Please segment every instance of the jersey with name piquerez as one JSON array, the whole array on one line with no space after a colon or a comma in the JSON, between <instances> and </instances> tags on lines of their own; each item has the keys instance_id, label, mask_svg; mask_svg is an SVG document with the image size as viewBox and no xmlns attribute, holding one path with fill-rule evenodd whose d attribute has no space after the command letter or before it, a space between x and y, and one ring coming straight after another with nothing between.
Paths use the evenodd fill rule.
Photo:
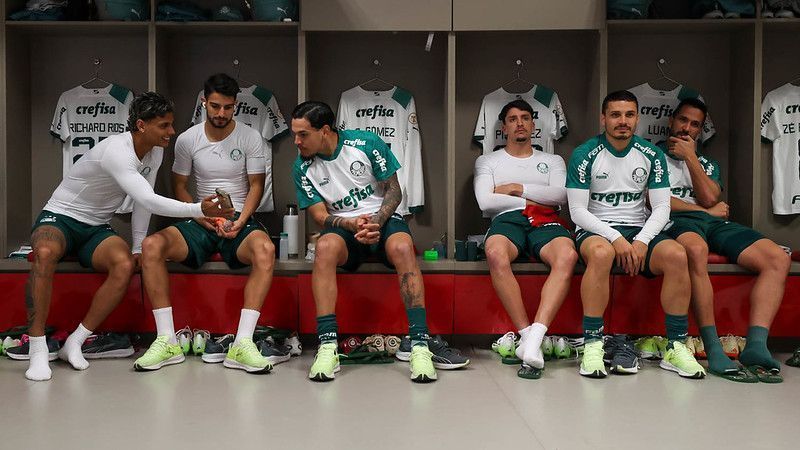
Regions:
<instances>
[{"instance_id":1,"label":"jersey with name piquerez","mask_svg":"<svg viewBox=\"0 0 800 450\"><path fill-rule=\"evenodd\" d=\"M762 104L761 136L764 140L772 143L773 177L772 201L774 214L783 215L800 214L800 87L788 83L766 94Z\"/></svg>"},{"instance_id":2,"label":"jersey with name piquerez","mask_svg":"<svg viewBox=\"0 0 800 450\"><path fill-rule=\"evenodd\" d=\"M639 108L639 121L635 134L657 144L667 139L669 132L668 121L675 108L685 98L696 98L704 102L703 97L693 89L680 85L670 90L656 90L647 83L627 89L637 97ZM716 130L709 114L707 116L698 140L704 143L714 136Z\"/></svg>"},{"instance_id":3,"label":"jersey with name piquerez","mask_svg":"<svg viewBox=\"0 0 800 450\"><path fill-rule=\"evenodd\" d=\"M269 212L274 210L274 204L272 174L272 143L288 133L288 127L284 117L281 113L275 96L272 91L257 85L241 88L237 96L237 103L234 115L235 120L245 124L256 130L264 140L265 182L264 193L256 212ZM191 122L194 125L205 122L207 117L206 110L202 104L203 93L202 89L198 94Z\"/></svg>"},{"instance_id":4,"label":"jersey with name piquerez","mask_svg":"<svg viewBox=\"0 0 800 450\"><path fill-rule=\"evenodd\" d=\"M634 135L627 147L620 152L613 148L603 133L587 141L575 149L569 161L566 188L590 190L588 209L590 213L609 225L620 225L643 226L649 216L649 212L646 206L646 193L648 189L669 188L666 158L659 148L642 138Z\"/></svg>"},{"instance_id":5,"label":"jersey with name piquerez","mask_svg":"<svg viewBox=\"0 0 800 450\"><path fill-rule=\"evenodd\" d=\"M549 153L554 153L554 142L559 140L568 133L568 125L558 95L552 90L542 85L534 85L528 92L520 93L509 93L502 87L488 94L483 98L474 133L473 139L482 145L483 154L487 154L505 147L508 138L502 131L502 124L498 116L504 106L509 102L520 99L529 103L534 111L533 117L534 125L531 136L534 149Z\"/></svg>"},{"instance_id":6,"label":"jersey with name piquerez","mask_svg":"<svg viewBox=\"0 0 800 450\"><path fill-rule=\"evenodd\" d=\"M304 209L324 200L328 213L344 217L354 217L363 214L372 214L379 210L383 200L383 189L381 183L398 171L400 165L388 146L374 133L361 130L340 130L337 147L329 159L319 154L307 160L298 155L293 168L293 176L297 193L299 208Z\"/></svg>"},{"instance_id":7,"label":"jersey with name piquerez","mask_svg":"<svg viewBox=\"0 0 800 450\"><path fill-rule=\"evenodd\" d=\"M695 195L690 171L684 161L670 155L666 147L666 142L662 142L659 147L666 156L671 194L671 196L691 204L698 204ZM708 176L719 185L721 185L720 170L718 163L698 153L698 160L706 175Z\"/></svg>"},{"instance_id":8,"label":"jersey with name piquerez","mask_svg":"<svg viewBox=\"0 0 800 450\"><path fill-rule=\"evenodd\" d=\"M395 87L386 91L367 91L357 85L341 94L337 117L339 130L354 129L370 131L379 136L389 147L402 167L397 172L399 183L403 192L403 199L397 209L397 214L406 215L420 211L424 206L424 191L423 168L421 156L421 141L414 97L403 88Z\"/></svg>"}]
</instances>

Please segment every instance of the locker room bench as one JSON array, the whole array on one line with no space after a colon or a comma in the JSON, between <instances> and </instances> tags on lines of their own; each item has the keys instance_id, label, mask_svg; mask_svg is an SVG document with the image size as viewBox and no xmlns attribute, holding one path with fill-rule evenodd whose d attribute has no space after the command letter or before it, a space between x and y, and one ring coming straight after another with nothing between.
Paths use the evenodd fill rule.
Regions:
<instances>
[{"instance_id":1,"label":"locker room bench","mask_svg":"<svg viewBox=\"0 0 800 450\"><path fill-rule=\"evenodd\" d=\"M461 262L443 260L434 262L420 261L426 291L429 325L433 334L498 334L514 329L494 291L485 261ZM176 327L208 328L211 332L231 332L238 321L247 268L232 271L220 260L212 260L196 271L174 263L169 264L172 297ZM357 274L339 273L338 319L341 333L403 333L408 328L395 274L380 263L364 263ZM273 284L265 302L260 323L299 330L303 333L315 333L315 316L311 282L312 264L301 260L276 261ZM612 276L610 305L606 313L606 327L609 332L636 334L663 334L663 320L659 300L660 281L627 276L616 271ZM712 255L709 270L715 290L718 327L721 333L746 334L749 293L754 281L752 274L716 255ZM60 329L72 329L84 313L94 292L104 279L104 275L96 274L74 262L61 262L54 280L52 308L49 323ZM24 290L30 263L20 260L1 260L0 265L0 311L0 330L25 323ZM150 305L139 274L135 274L121 304L103 325L104 330L145 332L155 330ZM772 329L772 336L800 337L800 252L795 252L784 300ZM581 324L580 281L584 269L578 266L569 294L551 327L552 334L579 334ZM531 318L535 313L538 295L548 273L547 266L536 261L513 264ZM690 332L698 333L692 322Z\"/></svg>"}]
</instances>

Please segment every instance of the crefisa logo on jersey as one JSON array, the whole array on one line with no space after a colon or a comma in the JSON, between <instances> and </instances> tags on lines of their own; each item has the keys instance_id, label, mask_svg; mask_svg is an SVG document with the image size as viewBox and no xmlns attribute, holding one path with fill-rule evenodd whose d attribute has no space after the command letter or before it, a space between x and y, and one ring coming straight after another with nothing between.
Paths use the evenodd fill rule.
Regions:
<instances>
[{"instance_id":1,"label":"crefisa logo on jersey","mask_svg":"<svg viewBox=\"0 0 800 450\"><path fill-rule=\"evenodd\" d=\"M363 108L356 111L356 117L360 118L362 117L366 117L371 119L375 119L377 117L395 117L394 109L388 109L381 105L376 105L370 108Z\"/></svg>"},{"instance_id":2,"label":"crefisa logo on jersey","mask_svg":"<svg viewBox=\"0 0 800 450\"><path fill-rule=\"evenodd\" d=\"M537 169L540 173L545 174L549 172L549 167L546 163L542 162L541 162L537 164Z\"/></svg>"},{"instance_id":3,"label":"crefisa logo on jersey","mask_svg":"<svg viewBox=\"0 0 800 450\"><path fill-rule=\"evenodd\" d=\"M641 167L638 167L632 171L632 178L634 182L639 183L644 183L647 177L647 172L645 168Z\"/></svg>"},{"instance_id":4,"label":"crefisa logo on jersey","mask_svg":"<svg viewBox=\"0 0 800 450\"><path fill-rule=\"evenodd\" d=\"M352 175L359 177L364 175L366 171L366 166L363 162L359 161L356 161L351 164L349 169Z\"/></svg>"},{"instance_id":5,"label":"crefisa logo on jersey","mask_svg":"<svg viewBox=\"0 0 800 450\"><path fill-rule=\"evenodd\" d=\"M141 168L139 172L142 176L146 177L147 176L151 173L152 169L152 168L148 166L144 166L146 167Z\"/></svg>"},{"instance_id":6,"label":"crefisa logo on jersey","mask_svg":"<svg viewBox=\"0 0 800 450\"><path fill-rule=\"evenodd\" d=\"M76 114L81 115L89 115L96 118L99 114L116 114L116 107L112 105L108 105L104 102L98 102L94 105L90 106L78 106L76 109Z\"/></svg>"},{"instance_id":7,"label":"crefisa logo on jersey","mask_svg":"<svg viewBox=\"0 0 800 450\"><path fill-rule=\"evenodd\" d=\"M240 149L236 148L230 152L230 157L233 161L237 161L241 160L243 156L243 152Z\"/></svg>"}]
</instances>

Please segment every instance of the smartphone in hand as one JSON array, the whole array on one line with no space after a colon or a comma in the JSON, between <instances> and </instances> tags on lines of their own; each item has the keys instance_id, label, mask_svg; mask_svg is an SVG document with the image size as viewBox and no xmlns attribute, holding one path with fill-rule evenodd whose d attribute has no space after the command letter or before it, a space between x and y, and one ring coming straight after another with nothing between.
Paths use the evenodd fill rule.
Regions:
<instances>
[{"instance_id":1,"label":"smartphone in hand","mask_svg":"<svg viewBox=\"0 0 800 450\"><path fill-rule=\"evenodd\" d=\"M223 190L217 187L216 192L220 206L225 209L233 208L232 200L229 194Z\"/></svg>"}]
</instances>

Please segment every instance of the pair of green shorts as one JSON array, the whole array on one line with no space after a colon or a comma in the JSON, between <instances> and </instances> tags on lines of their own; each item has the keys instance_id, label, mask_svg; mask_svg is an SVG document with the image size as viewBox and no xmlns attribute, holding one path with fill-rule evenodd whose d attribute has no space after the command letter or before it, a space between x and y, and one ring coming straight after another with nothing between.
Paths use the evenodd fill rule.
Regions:
<instances>
[{"instance_id":1,"label":"pair of green shorts","mask_svg":"<svg viewBox=\"0 0 800 450\"><path fill-rule=\"evenodd\" d=\"M486 241L493 235L502 235L509 239L516 247L518 251L518 258L526 255L533 256L542 262L540 254L543 247L557 237L566 237L572 239L571 233L559 223L552 223L537 227L533 227L527 217L519 210L503 213L494 218L486 235Z\"/></svg>"},{"instance_id":2,"label":"pair of green shorts","mask_svg":"<svg viewBox=\"0 0 800 450\"><path fill-rule=\"evenodd\" d=\"M117 235L109 224L97 225L90 225L79 221L68 216L51 212L52 211L43 210L35 221L32 228L32 232L38 228L44 226L52 226L60 230L65 237L66 245L64 256L77 256L81 266L88 268L92 268L92 256L99 244L107 238L113 236Z\"/></svg>"},{"instance_id":3,"label":"pair of green shorts","mask_svg":"<svg viewBox=\"0 0 800 450\"><path fill-rule=\"evenodd\" d=\"M656 235L649 243L647 250L644 269L641 273L646 277L655 279L656 275L650 270L650 261L653 250L659 242L666 240L671 240L671 238L662 232ZM643 227L634 226L614 225L612 228L619 231L626 240L631 244ZM580 255L580 249L583 242L588 238L597 234L584 230L580 230L576 236L576 244ZM586 264L581 255L581 263Z\"/></svg>"},{"instance_id":4,"label":"pair of green shorts","mask_svg":"<svg viewBox=\"0 0 800 450\"><path fill-rule=\"evenodd\" d=\"M213 253L219 252L224 260L232 270L247 266L237 259L236 252L241 244L249 234L255 231L266 231L265 227L251 216L234 239L229 239L218 236L215 232L207 229L192 219L186 220L173 225L182 235L188 246L188 253L186 258L182 263L187 266L196 269L203 265ZM239 217L239 213L235 214L233 221Z\"/></svg>"},{"instance_id":5,"label":"pair of green shorts","mask_svg":"<svg viewBox=\"0 0 800 450\"><path fill-rule=\"evenodd\" d=\"M329 227L322 230L320 236L330 233L336 234L342 237L345 241L348 253L347 261L340 267L348 271L356 271L365 259L375 254L380 261L389 268L394 269L394 267L388 259L385 249L385 245L389 237L396 233L405 233L411 235L408 225L401 215L393 214L386 222L380 230L380 239L378 243L369 245L360 243L356 240L354 233L341 227Z\"/></svg>"},{"instance_id":6,"label":"pair of green shorts","mask_svg":"<svg viewBox=\"0 0 800 450\"><path fill-rule=\"evenodd\" d=\"M671 222L667 224L663 232L675 240L682 234L688 232L693 232L699 235L707 242L710 251L727 257L730 261L735 263L743 251L757 241L764 238L762 234L748 227L713 216L703 211L687 211L683 212L673 212L670 216Z\"/></svg>"}]
</instances>

